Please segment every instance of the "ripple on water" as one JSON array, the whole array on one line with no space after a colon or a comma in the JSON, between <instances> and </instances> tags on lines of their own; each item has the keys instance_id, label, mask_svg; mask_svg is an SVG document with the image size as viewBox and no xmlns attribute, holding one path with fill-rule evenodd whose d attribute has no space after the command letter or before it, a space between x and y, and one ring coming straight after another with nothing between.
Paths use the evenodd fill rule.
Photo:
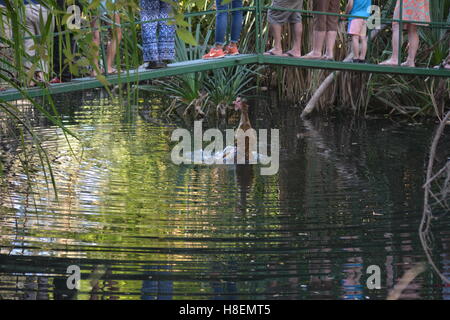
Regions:
<instances>
[{"instance_id":1,"label":"ripple on water","mask_svg":"<svg viewBox=\"0 0 450 320\"><path fill-rule=\"evenodd\" d=\"M356 121L352 127L344 120L301 122L296 111L285 107L280 119L271 119L272 123L282 123L280 169L276 176L261 176L256 166L217 166L175 165L170 162L171 128L142 120L138 115L126 117L120 105L86 105L77 109L68 128L77 134L80 140L64 135L61 130L46 126L36 128L49 151L59 198L52 193L48 170L44 170L35 153L30 161L34 165L32 190L28 185L26 176L18 173L7 177L9 184L0 199L1 234L0 295L7 298L61 298L67 292L64 286L67 265L78 264L86 278L75 298L209 299L234 298L308 299L325 298L352 299L383 299L396 281L412 264L425 260L416 232L421 218L423 170L432 127L395 125L384 121ZM406 298L450 298L449 294L435 275L427 272L417 278L406 294ZM445 228L448 219L436 226L439 265L449 273L450 267L448 251L450 238ZM365 287L367 266L377 264L383 272L382 290L372 291ZM96 273L102 275L98 285L92 288L87 278ZM255 114L259 128L271 128L266 118Z\"/></svg>"}]
</instances>

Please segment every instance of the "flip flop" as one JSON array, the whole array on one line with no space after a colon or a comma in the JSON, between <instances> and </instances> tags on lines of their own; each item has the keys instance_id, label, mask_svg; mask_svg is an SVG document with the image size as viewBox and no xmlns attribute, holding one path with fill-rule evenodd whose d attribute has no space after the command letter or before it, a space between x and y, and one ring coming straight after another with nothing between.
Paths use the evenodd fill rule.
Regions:
<instances>
[{"instance_id":1,"label":"flip flop","mask_svg":"<svg viewBox=\"0 0 450 320\"><path fill-rule=\"evenodd\" d=\"M301 56L296 56L290 52L289 51L285 53L284 52L283 56L286 56L294 58L301 58Z\"/></svg>"},{"instance_id":2,"label":"flip flop","mask_svg":"<svg viewBox=\"0 0 450 320\"><path fill-rule=\"evenodd\" d=\"M388 60L382 62L380 62L379 65L388 66L398 66L398 63L387 63Z\"/></svg>"},{"instance_id":3,"label":"flip flop","mask_svg":"<svg viewBox=\"0 0 450 320\"><path fill-rule=\"evenodd\" d=\"M273 51L273 49L270 50L264 53L264 55L269 56L283 56L283 54L279 55L275 54Z\"/></svg>"},{"instance_id":4,"label":"flip flop","mask_svg":"<svg viewBox=\"0 0 450 320\"><path fill-rule=\"evenodd\" d=\"M308 53L308 54L305 55L300 57L300 58L304 59L317 60L321 60L322 58L322 56L312 56L312 55Z\"/></svg>"},{"instance_id":5,"label":"flip flop","mask_svg":"<svg viewBox=\"0 0 450 320\"><path fill-rule=\"evenodd\" d=\"M401 63L401 66L404 67L412 67L413 68L417 66L415 65L410 65L405 62Z\"/></svg>"}]
</instances>

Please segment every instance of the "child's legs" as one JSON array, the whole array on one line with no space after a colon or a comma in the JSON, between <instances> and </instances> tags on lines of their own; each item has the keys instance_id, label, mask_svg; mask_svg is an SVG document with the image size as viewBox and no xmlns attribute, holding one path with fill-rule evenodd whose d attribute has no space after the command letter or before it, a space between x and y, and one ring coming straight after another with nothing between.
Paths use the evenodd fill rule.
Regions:
<instances>
[{"instance_id":1,"label":"child's legs","mask_svg":"<svg viewBox=\"0 0 450 320\"><path fill-rule=\"evenodd\" d=\"M225 34L227 29L228 19L228 12L217 12L216 15L216 21L215 40L215 44L220 46L224 44L225 38ZM228 4L222 5L223 0L216 0L216 10L226 10L230 7L229 6Z\"/></svg>"},{"instance_id":2,"label":"child's legs","mask_svg":"<svg viewBox=\"0 0 450 320\"><path fill-rule=\"evenodd\" d=\"M360 59L360 37L357 35L352 35L352 47L354 59Z\"/></svg>"},{"instance_id":3,"label":"child's legs","mask_svg":"<svg viewBox=\"0 0 450 320\"><path fill-rule=\"evenodd\" d=\"M367 52L367 28L365 20L361 19L354 19L350 21L348 33L352 35L352 44L354 59L364 60Z\"/></svg>"},{"instance_id":4,"label":"child's legs","mask_svg":"<svg viewBox=\"0 0 450 320\"><path fill-rule=\"evenodd\" d=\"M159 55L160 60L174 60L175 56L175 25L169 25L167 21L160 21L159 24L158 47ZM170 14L171 10L171 5L163 1L160 1L160 18L168 18Z\"/></svg>"},{"instance_id":5,"label":"child's legs","mask_svg":"<svg viewBox=\"0 0 450 320\"><path fill-rule=\"evenodd\" d=\"M241 32L243 20L243 11L233 11L232 14L231 35L231 42L233 42L237 43L239 40ZM233 9L242 8L242 0L233 0L232 3L232 7Z\"/></svg>"},{"instance_id":6,"label":"child's legs","mask_svg":"<svg viewBox=\"0 0 450 320\"><path fill-rule=\"evenodd\" d=\"M142 24L142 31L143 59L145 62L158 61L159 59L158 47L157 38L157 32L158 22L148 22ZM141 10L140 12L142 21L148 21L160 18L159 15L159 1L145 0L140 0L140 6Z\"/></svg>"},{"instance_id":7,"label":"child's legs","mask_svg":"<svg viewBox=\"0 0 450 320\"><path fill-rule=\"evenodd\" d=\"M359 57L360 60L365 60L366 58L368 46L368 37L366 36L362 36L360 37L361 45Z\"/></svg>"}]
</instances>

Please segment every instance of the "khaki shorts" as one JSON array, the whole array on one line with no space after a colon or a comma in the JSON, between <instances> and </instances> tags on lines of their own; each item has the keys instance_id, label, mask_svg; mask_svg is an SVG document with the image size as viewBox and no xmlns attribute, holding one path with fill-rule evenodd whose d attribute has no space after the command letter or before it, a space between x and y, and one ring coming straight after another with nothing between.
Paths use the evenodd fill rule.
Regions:
<instances>
[{"instance_id":1,"label":"khaki shorts","mask_svg":"<svg viewBox=\"0 0 450 320\"><path fill-rule=\"evenodd\" d=\"M314 31L338 31L339 16L319 15L314 15ZM313 0L313 11L336 13L338 14L340 9L340 0Z\"/></svg>"},{"instance_id":2,"label":"khaki shorts","mask_svg":"<svg viewBox=\"0 0 450 320\"><path fill-rule=\"evenodd\" d=\"M268 12L268 19L269 23L274 24L295 23L299 23L303 20L300 12L285 11L270 9ZM303 0L273 0L272 7L277 7L289 9L294 9L299 10L303 9Z\"/></svg>"}]
</instances>

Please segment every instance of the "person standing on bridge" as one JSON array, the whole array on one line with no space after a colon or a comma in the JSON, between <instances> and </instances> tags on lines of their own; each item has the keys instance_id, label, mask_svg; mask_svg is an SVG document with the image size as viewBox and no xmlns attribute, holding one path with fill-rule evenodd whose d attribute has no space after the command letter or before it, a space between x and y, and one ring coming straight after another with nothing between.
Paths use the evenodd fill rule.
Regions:
<instances>
[{"instance_id":1,"label":"person standing on bridge","mask_svg":"<svg viewBox=\"0 0 450 320\"><path fill-rule=\"evenodd\" d=\"M116 74L118 71L113 65L116 55L117 49L120 44L122 37L122 32L120 26L120 15L118 11L119 6L115 2L115 0L102 0L99 4L98 11L91 24L93 30L93 41L95 45L94 56L94 64L91 76L96 76L99 71L102 73L106 72L109 74ZM111 39L108 43L106 51L106 70L102 70L99 66L99 50L101 42L101 35L100 31L102 19L103 17L108 15L112 23L111 34ZM110 13L108 7L113 8Z\"/></svg>"},{"instance_id":2,"label":"person standing on bridge","mask_svg":"<svg viewBox=\"0 0 450 320\"><path fill-rule=\"evenodd\" d=\"M314 32L313 37L313 48L311 52L303 56L304 59L311 59L334 60L334 51L339 21L340 4L340 0L313 0L313 11L337 14L335 15L330 15L318 14L314 15L314 23L313 28ZM325 55L322 55L324 43L325 43L326 49Z\"/></svg>"},{"instance_id":3,"label":"person standing on bridge","mask_svg":"<svg viewBox=\"0 0 450 320\"><path fill-rule=\"evenodd\" d=\"M223 0L216 0L216 9L217 11L216 16L215 47L211 48L210 52L204 55L202 59L213 59L222 58L226 55L239 55L238 44L243 22L243 12L239 9L242 8L242 0L231 0L231 9L238 9L238 10L232 12L231 35L229 44L224 49L225 36L228 23L228 12L222 10L229 10L230 6L230 3L223 4Z\"/></svg>"},{"instance_id":4,"label":"person standing on bridge","mask_svg":"<svg viewBox=\"0 0 450 320\"><path fill-rule=\"evenodd\" d=\"M168 19L171 11L171 6L167 2L160 0L140 0L142 26L143 58L147 64L146 69L154 69L165 68L170 61L174 60L175 56L175 25L169 25L167 20L154 21L160 19Z\"/></svg>"},{"instance_id":5,"label":"person standing on bridge","mask_svg":"<svg viewBox=\"0 0 450 320\"><path fill-rule=\"evenodd\" d=\"M270 28L274 39L274 47L265 53L265 55L287 56L292 57L299 58L301 55L302 26L302 17L300 12L276 10L271 8L268 12L268 20L270 24ZM283 23L290 23L294 32L294 39L292 49L283 54L281 41L282 27ZM287 9L301 10L303 7L303 0L273 0L272 7L277 7Z\"/></svg>"},{"instance_id":6,"label":"person standing on bridge","mask_svg":"<svg viewBox=\"0 0 450 320\"><path fill-rule=\"evenodd\" d=\"M353 62L358 63L365 63L368 45L367 28L366 20L362 18L349 18L348 30L348 34L352 36L352 40ZM370 8L372 4L372 0L349 0L347 6L346 10L346 14L368 18L370 15Z\"/></svg>"},{"instance_id":7,"label":"person standing on bridge","mask_svg":"<svg viewBox=\"0 0 450 320\"><path fill-rule=\"evenodd\" d=\"M400 6L402 6L402 15L401 19L406 22L403 27L408 30L408 56L405 62L401 64L402 66L415 67L415 60L420 40L417 31L417 26L431 22L429 4L429 0L397 0L396 7L394 13L394 19L400 19ZM392 27L392 54L389 59L380 63L382 65L394 66L399 64L399 48L400 28L398 22L393 22ZM408 23L408 21L414 21L414 23Z\"/></svg>"}]
</instances>

